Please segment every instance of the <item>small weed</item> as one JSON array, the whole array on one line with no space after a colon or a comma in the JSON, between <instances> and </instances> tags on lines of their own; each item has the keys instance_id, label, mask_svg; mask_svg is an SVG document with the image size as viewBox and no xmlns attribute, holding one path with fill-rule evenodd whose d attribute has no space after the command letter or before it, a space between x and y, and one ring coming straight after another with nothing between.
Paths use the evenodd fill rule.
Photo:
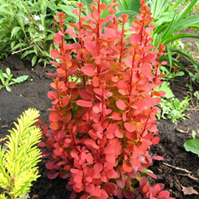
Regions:
<instances>
[{"instance_id":1,"label":"small weed","mask_svg":"<svg viewBox=\"0 0 199 199\"><path fill-rule=\"evenodd\" d=\"M162 90L166 92L165 96L162 99L160 104L158 105L162 111L162 112L158 114L158 119L168 119L173 123L177 125L177 120L180 119L184 119L189 118L184 112L186 111L189 105L189 101L192 99L189 97L185 97L184 100L180 101L180 100L174 97L174 95L169 86L170 84L169 82L165 82L156 90Z\"/></svg>"},{"instance_id":2,"label":"small weed","mask_svg":"<svg viewBox=\"0 0 199 199\"><path fill-rule=\"evenodd\" d=\"M4 74L4 72L0 70L0 78L2 86L1 84L0 86L0 90L5 87L8 92L11 92L12 91L10 87L9 86L23 82L28 79L28 75L21 76L16 78L13 78L13 74L12 76L11 71L9 68L6 68L6 72Z\"/></svg>"}]
</instances>

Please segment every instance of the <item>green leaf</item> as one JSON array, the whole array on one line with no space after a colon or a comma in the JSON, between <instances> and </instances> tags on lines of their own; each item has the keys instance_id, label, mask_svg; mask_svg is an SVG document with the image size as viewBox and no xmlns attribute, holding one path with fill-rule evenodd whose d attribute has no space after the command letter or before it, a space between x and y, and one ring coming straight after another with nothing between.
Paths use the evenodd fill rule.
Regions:
<instances>
[{"instance_id":1,"label":"green leaf","mask_svg":"<svg viewBox=\"0 0 199 199\"><path fill-rule=\"evenodd\" d=\"M28 79L28 75L25 75L18 77L14 79L12 79L12 81L10 85L23 82L27 80Z\"/></svg>"},{"instance_id":2,"label":"green leaf","mask_svg":"<svg viewBox=\"0 0 199 199\"><path fill-rule=\"evenodd\" d=\"M180 33L178 34L168 38L164 41L164 45L165 45L179 39L184 38L194 38L199 39L199 35L198 34L186 33Z\"/></svg>"},{"instance_id":3,"label":"green leaf","mask_svg":"<svg viewBox=\"0 0 199 199\"><path fill-rule=\"evenodd\" d=\"M25 21L25 17L23 12L20 12L16 14L16 18L18 22L22 29L24 29Z\"/></svg>"},{"instance_id":4,"label":"green leaf","mask_svg":"<svg viewBox=\"0 0 199 199\"><path fill-rule=\"evenodd\" d=\"M129 15L129 19L133 18L134 16L138 14L136 11L128 10L122 10L124 11L120 11L116 13L116 17L118 17L122 15L122 14L126 14Z\"/></svg>"},{"instance_id":5,"label":"green leaf","mask_svg":"<svg viewBox=\"0 0 199 199\"><path fill-rule=\"evenodd\" d=\"M10 87L8 86L5 87L8 92L11 92L12 91Z\"/></svg>"},{"instance_id":6,"label":"green leaf","mask_svg":"<svg viewBox=\"0 0 199 199\"><path fill-rule=\"evenodd\" d=\"M174 10L174 9L178 7L179 4L183 1L185 0L179 0L174 4L172 4L174 5L170 7L168 11L170 12Z\"/></svg>"},{"instance_id":7,"label":"green leaf","mask_svg":"<svg viewBox=\"0 0 199 199\"><path fill-rule=\"evenodd\" d=\"M120 5L122 6L123 10L130 10L129 3L128 4L127 0L119 0Z\"/></svg>"},{"instance_id":8,"label":"green leaf","mask_svg":"<svg viewBox=\"0 0 199 199\"><path fill-rule=\"evenodd\" d=\"M11 34L11 38L17 34L21 29L21 27L17 26L18 27L14 27L12 30Z\"/></svg>"},{"instance_id":9,"label":"green leaf","mask_svg":"<svg viewBox=\"0 0 199 199\"><path fill-rule=\"evenodd\" d=\"M31 63L33 67L35 65L37 60L37 56L36 55L32 58Z\"/></svg>"},{"instance_id":10,"label":"green leaf","mask_svg":"<svg viewBox=\"0 0 199 199\"><path fill-rule=\"evenodd\" d=\"M185 150L189 152L191 152L198 155L199 157L199 139L191 139L193 140L189 140L184 143Z\"/></svg>"},{"instance_id":11,"label":"green leaf","mask_svg":"<svg viewBox=\"0 0 199 199\"><path fill-rule=\"evenodd\" d=\"M78 17L77 16L73 14L74 7L72 6L60 5L59 8L60 9L68 15L74 18L77 23L78 21Z\"/></svg>"},{"instance_id":12,"label":"green leaf","mask_svg":"<svg viewBox=\"0 0 199 199\"><path fill-rule=\"evenodd\" d=\"M12 52L13 51L22 47L27 47L29 45L26 43L20 43L18 44L12 48Z\"/></svg>"},{"instance_id":13,"label":"green leaf","mask_svg":"<svg viewBox=\"0 0 199 199\"><path fill-rule=\"evenodd\" d=\"M178 17L175 21L176 25L177 24L181 21L182 21L182 20L191 10L198 1L199 0L192 0L181 12Z\"/></svg>"},{"instance_id":14,"label":"green leaf","mask_svg":"<svg viewBox=\"0 0 199 199\"><path fill-rule=\"evenodd\" d=\"M130 5L129 6L131 11L136 11L134 12L140 13L140 8L141 6L140 1L134 0L130 0Z\"/></svg>"},{"instance_id":15,"label":"green leaf","mask_svg":"<svg viewBox=\"0 0 199 199\"><path fill-rule=\"evenodd\" d=\"M29 50L25 51L21 56L21 60L22 59L28 55L36 52L34 51L36 50Z\"/></svg>"},{"instance_id":16,"label":"green leaf","mask_svg":"<svg viewBox=\"0 0 199 199\"><path fill-rule=\"evenodd\" d=\"M199 71L199 62L198 64L196 60L195 62L195 60L190 54L185 52L182 50L175 48L170 48L171 51L174 52L178 53L188 58L194 65L196 71Z\"/></svg>"},{"instance_id":17,"label":"green leaf","mask_svg":"<svg viewBox=\"0 0 199 199\"><path fill-rule=\"evenodd\" d=\"M86 8L87 13L90 12L90 8L89 7L93 0L80 0L85 6L86 4L87 10Z\"/></svg>"}]
</instances>

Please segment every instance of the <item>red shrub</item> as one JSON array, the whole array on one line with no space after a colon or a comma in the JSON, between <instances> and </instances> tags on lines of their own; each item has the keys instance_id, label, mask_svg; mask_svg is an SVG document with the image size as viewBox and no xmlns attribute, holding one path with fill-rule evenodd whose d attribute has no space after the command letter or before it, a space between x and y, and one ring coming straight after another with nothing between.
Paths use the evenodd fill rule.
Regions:
<instances>
[{"instance_id":1,"label":"red shrub","mask_svg":"<svg viewBox=\"0 0 199 199\"><path fill-rule=\"evenodd\" d=\"M52 180L58 176L69 179L67 189L75 191L70 198L75 198L79 195L81 199L92 198L104 199L116 196L120 198L150 198L165 199L170 198L168 192L162 191L164 185L156 185L152 187L147 183L146 178L142 178L142 174L146 173L146 168L150 166L152 159L147 150L154 144L159 143L159 137L157 137L156 116L159 110L155 105L160 103L161 92L153 91L160 83L159 60L165 49L162 45L157 50L151 45L152 19L149 9L144 0L141 0L141 14L137 15L130 29L130 37L126 37L125 25L128 21L128 15L124 14L117 19L114 14L117 6L116 1L107 6L98 0L94 0L90 7L92 12L85 16L81 16L83 8L82 3L77 3L78 10L74 10L74 14L79 17L79 22L75 24L70 24L72 28L64 29L63 22L66 14L60 13L55 19L61 30L54 37L55 45L58 50L52 50L51 55L59 62L51 61L57 68L56 73L52 75L55 81L50 86L56 90L48 92L48 96L52 101L49 118L50 124L50 130L45 126L43 133L44 142L40 143L41 147L46 147L42 154L48 158L46 166L50 171L47 176ZM68 34L79 41L68 45L63 39ZM104 10L108 10L111 14L105 18L99 18ZM139 180L139 188L135 188ZM154 157L154 159L161 159L161 157Z\"/></svg>"}]
</instances>

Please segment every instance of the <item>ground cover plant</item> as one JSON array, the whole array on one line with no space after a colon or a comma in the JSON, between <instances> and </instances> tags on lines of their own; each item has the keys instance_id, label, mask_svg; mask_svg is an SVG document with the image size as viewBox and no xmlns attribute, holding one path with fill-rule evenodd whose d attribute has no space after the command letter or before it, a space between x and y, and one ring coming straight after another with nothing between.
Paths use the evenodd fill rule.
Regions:
<instances>
[{"instance_id":1,"label":"ground cover plant","mask_svg":"<svg viewBox=\"0 0 199 199\"><path fill-rule=\"evenodd\" d=\"M79 18L78 23L70 24L71 28L64 28L65 13L59 13L55 20L60 29L53 38L57 49L51 50L51 55L58 61L51 61L57 68L56 73L50 74L54 79L50 86L55 90L49 92L48 96L52 101L49 118L50 124L50 131L45 124L43 130L43 141L40 145L43 149L43 156L47 158L46 167L49 171L48 176L52 180L58 176L64 179L68 179L67 189L74 191L70 198L112 198L116 196L120 198L171 198L169 192L162 190L165 185L161 184L150 186L144 176L148 175L157 177L147 170L153 159L162 160L160 156L151 156L148 151L151 145L157 144L160 139L157 135L156 116L159 110L155 105L160 103L163 92L153 90L162 84L160 71L158 67L162 64L160 59L166 49L161 44L156 50L152 44L151 34L154 27L151 25L152 19L149 7L141 0L141 14L137 15L132 24L130 37L125 39L126 33L125 25L128 21L128 15L123 14L118 18L114 16L117 6L116 1L108 5L96 0L90 5L91 12L86 16L82 16L83 6L82 2L77 4L78 10L74 10L74 14ZM72 37L76 38L78 42L71 44L65 43L65 38L68 34ZM106 9L110 14L105 18L101 18L101 13Z\"/></svg>"}]
</instances>

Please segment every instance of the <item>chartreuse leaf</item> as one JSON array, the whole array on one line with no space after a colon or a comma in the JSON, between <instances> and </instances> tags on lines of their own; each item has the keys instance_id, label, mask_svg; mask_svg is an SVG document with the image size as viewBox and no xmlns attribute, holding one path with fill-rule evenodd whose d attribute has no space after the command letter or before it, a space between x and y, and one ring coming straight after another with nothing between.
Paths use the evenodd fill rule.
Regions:
<instances>
[{"instance_id":1,"label":"chartreuse leaf","mask_svg":"<svg viewBox=\"0 0 199 199\"><path fill-rule=\"evenodd\" d=\"M185 150L189 152L191 152L198 155L199 157L199 139L191 139L193 140L189 140L184 143Z\"/></svg>"},{"instance_id":2,"label":"chartreuse leaf","mask_svg":"<svg viewBox=\"0 0 199 199\"><path fill-rule=\"evenodd\" d=\"M9 131L11 134L8 136L9 140L5 145L7 146L8 150L2 150L0 146L0 187L4 188L7 194L12 198L17 198L29 192L32 181L34 181L39 177L37 164L41 159L41 155L40 151L37 146L41 138L41 133L40 129L34 126L34 124L39 116L39 111L33 109L29 109L23 113L18 120L18 124L14 123L16 127Z\"/></svg>"}]
</instances>

